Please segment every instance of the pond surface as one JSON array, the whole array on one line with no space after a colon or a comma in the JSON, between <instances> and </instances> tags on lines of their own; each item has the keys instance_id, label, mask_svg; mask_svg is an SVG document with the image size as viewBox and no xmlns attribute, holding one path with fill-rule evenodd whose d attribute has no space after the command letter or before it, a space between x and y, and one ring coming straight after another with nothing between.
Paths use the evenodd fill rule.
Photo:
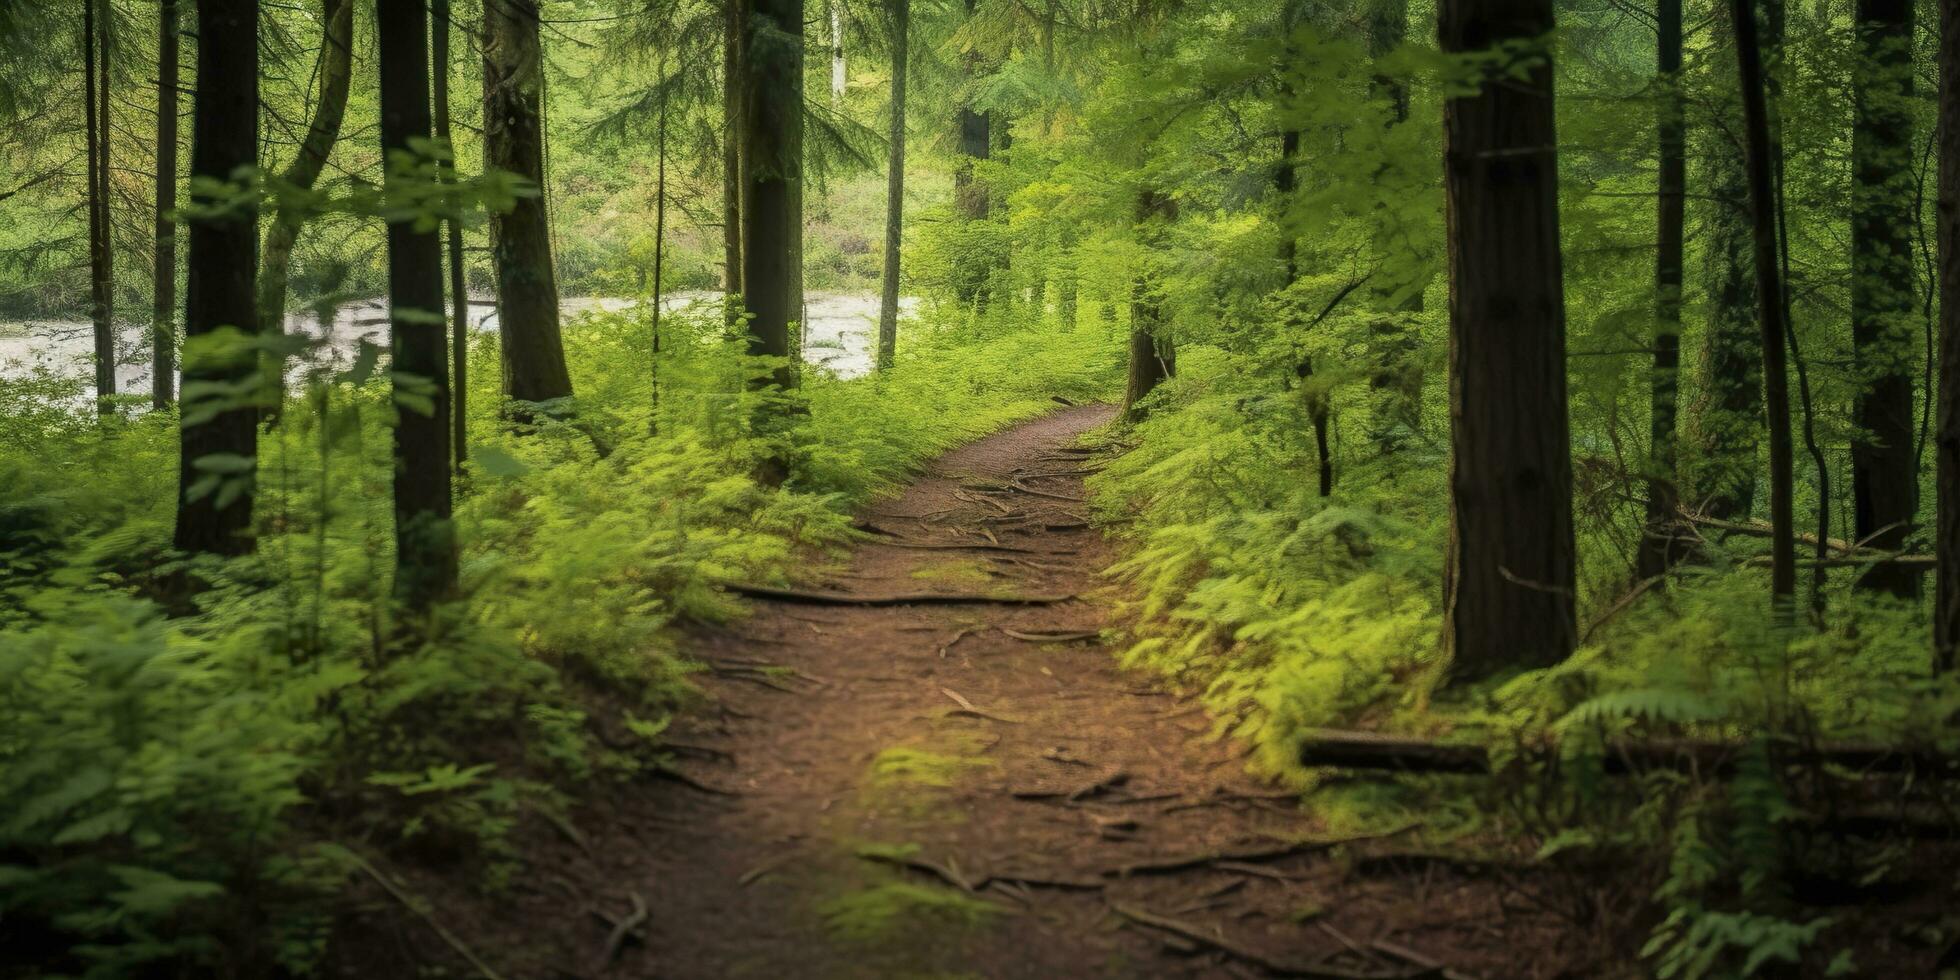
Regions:
<instances>
[{"instance_id":1,"label":"pond surface","mask_svg":"<svg viewBox=\"0 0 1960 980\"><path fill-rule=\"evenodd\" d=\"M805 295L809 321L804 344L804 360L847 378L867 374L874 366L879 297L863 293L811 292ZM0 376L19 376L40 368L58 376L92 379L92 325L85 321L36 319L24 321L0 321ZM343 305L324 337L324 352L343 363L363 339L386 346L388 320L385 301L373 299ZM151 375L146 324L120 324L118 340L118 385L120 392L142 394L150 391ZM622 310L638 306L643 300L606 297L585 297L565 299L561 307L566 321L592 310ZM470 326L476 333L495 333L495 306L481 297L470 302ZM676 310L698 302L718 302L720 292L688 291L663 296L662 309ZM323 336L316 315L295 312L286 319L286 330L319 338ZM908 315L917 309L916 298L903 298L900 313Z\"/></svg>"}]
</instances>

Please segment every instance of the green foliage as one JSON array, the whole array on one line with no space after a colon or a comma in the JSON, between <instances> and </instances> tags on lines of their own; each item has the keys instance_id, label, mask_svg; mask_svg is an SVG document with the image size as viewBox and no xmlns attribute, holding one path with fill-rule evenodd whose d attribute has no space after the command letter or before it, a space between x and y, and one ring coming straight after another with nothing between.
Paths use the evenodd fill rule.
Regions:
<instances>
[{"instance_id":1,"label":"green foliage","mask_svg":"<svg viewBox=\"0 0 1960 980\"><path fill-rule=\"evenodd\" d=\"M477 349L473 467L457 509L466 595L425 622L401 623L388 598L390 385L367 368L315 370L259 444L256 557L188 563L168 552L176 433L169 412L97 426L41 407L67 390L43 377L0 381L0 402L29 409L0 422L1 565L0 674L0 905L9 955L56 957L71 972L125 976L153 965L260 973L276 962L300 971L318 954L323 897L341 886L347 866L318 845L354 835L415 861L469 861L483 886L497 888L514 867L509 835L527 805L551 810L582 781L654 766L663 719L694 697L672 635L676 623L741 615L719 583L783 578L804 553L847 543L852 508L898 486L912 467L962 441L1051 408L1051 393L1093 399L1108 388L1107 366L1084 352L1100 339L928 319L910 326L899 366L884 376L843 382L812 369L793 429L759 436L748 361L725 337L719 308L664 316L659 435L648 436L650 321L643 310L585 316L567 326L567 347L581 395L522 437L499 424L494 347ZM627 704L623 725L651 751L622 753L597 746L586 692ZM771 490L753 478L772 437L798 447L790 481ZM189 603L176 583L189 574L206 585Z\"/></svg>"}]
</instances>

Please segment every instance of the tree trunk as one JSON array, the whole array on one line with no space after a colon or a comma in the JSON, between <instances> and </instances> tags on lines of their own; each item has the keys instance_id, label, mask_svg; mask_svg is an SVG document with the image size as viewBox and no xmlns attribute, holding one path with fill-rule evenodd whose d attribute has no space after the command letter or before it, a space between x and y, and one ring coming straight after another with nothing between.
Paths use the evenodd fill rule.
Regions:
<instances>
[{"instance_id":1,"label":"tree trunk","mask_svg":"<svg viewBox=\"0 0 1960 980\"><path fill-rule=\"evenodd\" d=\"M889 370L895 361L899 300L905 176L906 100L909 63L910 0L886 0L891 19L892 71L886 221L877 361L879 371Z\"/></svg>"},{"instance_id":2,"label":"tree trunk","mask_svg":"<svg viewBox=\"0 0 1960 980\"><path fill-rule=\"evenodd\" d=\"M828 16L830 35L830 87L833 104L841 105L846 94L848 79L844 33L843 0L827 0Z\"/></svg>"},{"instance_id":3,"label":"tree trunk","mask_svg":"<svg viewBox=\"0 0 1960 980\"><path fill-rule=\"evenodd\" d=\"M1915 282L1912 232L1916 225L1916 185L1913 170L1913 0L1859 0L1857 7L1858 56L1854 68L1854 92L1851 303L1858 384L1853 414L1859 431L1852 440L1854 537L1882 551L1901 551L1916 519L1918 469L1915 448ZM1878 564L1858 580L1858 587L1910 597L1918 594L1918 576L1896 567Z\"/></svg>"},{"instance_id":4,"label":"tree trunk","mask_svg":"<svg viewBox=\"0 0 1960 980\"><path fill-rule=\"evenodd\" d=\"M456 592L457 556L452 514L448 391L443 323L443 261L439 236L433 228L419 229L412 217L389 221L387 231L392 369L395 377L394 508L396 539L395 597L413 611L422 611ZM409 168L423 163L415 146L432 138L428 13L423 4L376 0L377 45L380 70L381 149L390 162L385 180L392 191L421 178Z\"/></svg>"},{"instance_id":5,"label":"tree trunk","mask_svg":"<svg viewBox=\"0 0 1960 980\"><path fill-rule=\"evenodd\" d=\"M1424 378L1419 331L1404 317L1377 317L1370 328L1373 407L1370 440L1383 457L1400 452L1406 444L1405 435L1421 432ZM1370 57L1380 61L1406 41L1408 28L1407 0L1377 0L1369 11L1368 36ZM1411 281L1377 271L1372 289L1377 307L1402 313L1422 312L1427 277ZM1371 91L1389 104L1388 129L1406 123L1410 113L1410 99L1407 86L1392 76L1377 74L1371 81ZM1379 239L1374 246L1380 270L1392 267L1392 253L1404 243Z\"/></svg>"},{"instance_id":6,"label":"tree trunk","mask_svg":"<svg viewBox=\"0 0 1960 980\"><path fill-rule=\"evenodd\" d=\"M1275 172L1274 185L1279 199L1279 236L1278 255L1283 271L1282 289L1290 288L1298 277L1297 241L1290 226L1290 211L1293 203L1297 177L1295 159L1300 147L1301 133L1295 129L1282 132L1280 160ZM1319 497L1331 497L1334 480L1329 433L1329 404L1325 393L1316 391L1310 383L1314 370L1311 356L1302 355L1294 370L1302 386L1317 452L1317 481ZM1286 328L1289 333L1298 332L1301 323L1289 314L1292 308L1289 303Z\"/></svg>"},{"instance_id":7,"label":"tree trunk","mask_svg":"<svg viewBox=\"0 0 1960 980\"><path fill-rule=\"evenodd\" d=\"M112 227L110 211L110 118L109 113L110 9L96 9L103 0L84 0L83 40L86 87L86 120L90 271L94 369L98 412L103 415L113 414L113 397L117 391L113 306L114 300Z\"/></svg>"},{"instance_id":8,"label":"tree trunk","mask_svg":"<svg viewBox=\"0 0 1960 980\"><path fill-rule=\"evenodd\" d=\"M796 257L801 221L795 190L801 176L801 119L803 88L802 0L748 0L747 63L744 148L746 161L744 284L746 309L750 315L748 353L753 356L780 359L773 371L757 379L759 385L787 391L798 386L798 374L792 355L791 322L799 318ZM768 476L779 481L785 474L782 466L772 466Z\"/></svg>"},{"instance_id":9,"label":"tree trunk","mask_svg":"<svg viewBox=\"0 0 1960 980\"><path fill-rule=\"evenodd\" d=\"M452 216L445 221L450 303L450 346L452 446L453 467L458 477L462 474L468 454L467 437L467 408L469 297L464 258L463 228L459 218ZM457 179L457 159L451 130L451 100L449 82L452 66L450 48L452 8L450 0L431 0L432 36L431 45L434 123L435 137L449 156L437 174L444 184L454 184Z\"/></svg>"},{"instance_id":10,"label":"tree trunk","mask_svg":"<svg viewBox=\"0 0 1960 980\"><path fill-rule=\"evenodd\" d=\"M975 176L975 162L989 159L992 146L990 113L983 110L976 111L971 102L970 89L982 71L982 55L970 50L962 56L962 75L970 93L963 98L957 113L958 138L957 143L958 164L955 174L955 201L957 213L966 221L983 220L989 215L990 203L988 187ZM966 12L970 18L975 9L975 0L966 0Z\"/></svg>"},{"instance_id":11,"label":"tree trunk","mask_svg":"<svg viewBox=\"0 0 1960 980\"><path fill-rule=\"evenodd\" d=\"M1510 76L1493 74L1477 95L1450 99L1445 104L1445 177L1451 284L1450 380L1452 409L1451 540L1445 582L1446 631L1457 679L1479 678L1512 667L1546 667L1567 657L1576 645L1575 558L1557 177L1553 73L1549 52L1540 52L1525 72ZM1553 0L1443 0L1439 8L1442 46L1447 53L1483 52L1501 45L1529 44L1553 31Z\"/></svg>"},{"instance_id":12,"label":"tree trunk","mask_svg":"<svg viewBox=\"0 0 1960 980\"><path fill-rule=\"evenodd\" d=\"M306 134L293 161L278 177L280 183L296 191L310 191L325 168L340 133L350 89L353 34L352 0L322 0L323 37L316 67L320 83L319 95ZM308 217L303 207L280 207L271 218L261 244L258 289L259 321L263 329L273 332L283 331L292 252ZM269 381L274 391L270 407L275 413L283 404L283 375L275 361L268 361Z\"/></svg>"},{"instance_id":13,"label":"tree trunk","mask_svg":"<svg viewBox=\"0 0 1960 980\"><path fill-rule=\"evenodd\" d=\"M723 0L724 15L723 88L723 126L722 149L723 187L724 290L730 298L743 293L743 233L744 225L742 196L746 183L740 141L746 130L742 120L746 97L742 88L746 70L742 63L744 41L746 0ZM737 307L731 301L728 311L733 325Z\"/></svg>"},{"instance_id":14,"label":"tree trunk","mask_svg":"<svg viewBox=\"0 0 1960 980\"><path fill-rule=\"evenodd\" d=\"M1678 525L1679 498L1678 485L1677 412L1685 228L1686 136L1685 106L1680 87L1683 39L1682 0L1660 0L1658 24L1659 156L1657 197L1656 318L1650 397L1650 449L1645 528L1636 559L1636 575L1644 580L1663 573L1680 559L1686 543Z\"/></svg>"},{"instance_id":15,"label":"tree trunk","mask_svg":"<svg viewBox=\"0 0 1960 980\"><path fill-rule=\"evenodd\" d=\"M667 208L668 121L670 80L667 76L666 60L663 54L659 75L661 89L657 125L656 222L654 240L653 283L651 293L651 325L649 435L659 435L660 388L661 327L664 275L664 251Z\"/></svg>"},{"instance_id":16,"label":"tree trunk","mask_svg":"<svg viewBox=\"0 0 1960 980\"><path fill-rule=\"evenodd\" d=\"M1792 448L1785 349L1786 333L1773 175L1775 164L1771 141L1761 48L1758 39L1758 27L1750 0L1730 0L1745 124L1745 143L1757 298L1762 344L1765 413L1769 431L1772 541L1772 594L1779 603L1790 603L1795 592L1794 511L1792 484Z\"/></svg>"},{"instance_id":17,"label":"tree trunk","mask_svg":"<svg viewBox=\"0 0 1960 980\"><path fill-rule=\"evenodd\" d=\"M1138 195L1135 217L1138 238L1144 246L1143 266L1134 280L1131 304L1131 327L1126 388L1123 403L1124 416L1131 422L1139 421L1144 417L1143 400L1164 380L1176 375L1176 353L1174 341L1169 337L1162 312L1159 277L1156 266L1163 260L1158 253L1165 247L1164 237L1168 224L1176 219L1179 210L1175 199L1145 187Z\"/></svg>"},{"instance_id":18,"label":"tree trunk","mask_svg":"<svg viewBox=\"0 0 1960 980\"><path fill-rule=\"evenodd\" d=\"M1936 443L1938 502L1937 552L1938 568L1934 622L1937 669L1950 671L1957 667L1955 647L1960 644L1960 0L1940 0L1940 51L1938 229L1940 260L1940 336L1937 439Z\"/></svg>"},{"instance_id":19,"label":"tree trunk","mask_svg":"<svg viewBox=\"0 0 1960 980\"><path fill-rule=\"evenodd\" d=\"M540 107L543 80L538 0L501 0L484 6L484 144L487 169L511 172L535 187L538 193L521 197L509 211L491 214L489 224L498 300L504 396L517 403L512 415L522 422L531 410L526 405L569 397L573 392L562 344L559 302L545 201L544 140Z\"/></svg>"},{"instance_id":20,"label":"tree trunk","mask_svg":"<svg viewBox=\"0 0 1960 980\"><path fill-rule=\"evenodd\" d=\"M178 97L180 58L178 0L161 0L159 7L155 221L152 342L152 406L161 410L174 402L176 365L177 241L175 211L178 175Z\"/></svg>"},{"instance_id":21,"label":"tree trunk","mask_svg":"<svg viewBox=\"0 0 1960 980\"><path fill-rule=\"evenodd\" d=\"M224 212L201 215L189 221L185 329L187 350L183 370L184 414L180 423L180 489L173 544L181 551L225 555L248 554L256 545L251 532L258 431L256 397L211 392L212 388L248 388L260 370L255 352L221 344L214 349L200 349L200 341L226 327L254 336L259 332L255 292L257 206L245 203ZM191 163L193 205L214 209L224 198L198 186L197 179L229 183L240 167L256 167L259 132L259 4L254 0L201 0L196 6L197 65Z\"/></svg>"},{"instance_id":22,"label":"tree trunk","mask_svg":"<svg viewBox=\"0 0 1960 980\"><path fill-rule=\"evenodd\" d=\"M1756 324L1746 166L1740 138L1718 132L1712 145L1712 201L1704 229L1707 314L1698 369L1700 398L1692 414L1696 447L1693 486L1696 500L1704 514L1724 520L1746 520L1751 514L1755 495L1759 441L1763 426L1760 334ZM1712 44L1732 48L1734 32L1726 3L1718 8ZM1725 114L1739 116L1740 103L1718 102Z\"/></svg>"}]
</instances>

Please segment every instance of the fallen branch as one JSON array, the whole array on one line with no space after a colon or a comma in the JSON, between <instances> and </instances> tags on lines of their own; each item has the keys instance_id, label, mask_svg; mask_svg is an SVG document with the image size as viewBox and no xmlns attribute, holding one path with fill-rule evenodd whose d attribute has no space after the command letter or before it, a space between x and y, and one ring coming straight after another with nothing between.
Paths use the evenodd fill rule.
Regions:
<instances>
[{"instance_id":1,"label":"fallen branch","mask_svg":"<svg viewBox=\"0 0 1960 980\"><path fill-rule=\"evenodd\" d=\"M1299 760L1307 766L1489 776L1494 769L1484 746L1352 731L1322 731L1303 741ZM1644 741L1614 740L1608 744L1600 762L1609 775L1631 775L1656 769L1723 775L1732 771L1745 743L1683 739L1656 739ZM1778 754L1784 765L1834 765L1866 773L1910 773L1960 776L1960 757L1922 750L1867 744L1830 744L1817 746L1780 746ZM1557 749L1545 746L1537 755L1553 754Z\"/></svg>"},{"instance_id":2,"label":"fallen branch","mask_svg":"<svg viewBox=\"0 0 1960 980\"><path fill-rule=\"evenodd\" d=\"M680 770L670 766L657 764L649 767L655 776L676 782L705 794L728 797L739 797L744 795L737 791L717 787L707 784Z\"/></svg>"},{"instance_id":3,"label":"fallen branch","mask_svg":"<svg viewBox=\"0 0 1960 980\"><path fill-rule=\"evenodd\" d=\"M1027 642L1044 643L1068 643L1099 639L1102 635L1100 631L1080 631L1047 633L1022 631L1006 627L998 627L999 631L1009 637Z\"/></svg>"},{"instance_id":4,"label":"fallen branch","mask_svg":"<svg viewBox=\"0 0 1960 980\"><path fill-rule=\"evenodd\" d=\"M727 583L723 587L733 593L753 598L813 605L882 607L912 605L957 604L1054 605L1076 599L1074 594L1043 596L1039 595L955 593L910 593L879 595L861 595L771 587L744 583Z\"/></svg>"},{"instance_id":5,"label":"fallen branch","mask_svg":"<svg viewBox=\"0 0 1960 980\"><path fill-rule=\"evenodd\" d=\"M478 957L472 949L445 927L412 896L385 876L362 855L350 848L342 847L343 851L351 857L361 869L399 903L421 919L455 952L479 972L485 980L502 980L501 976Z\"/></svg>"}]
</instances>

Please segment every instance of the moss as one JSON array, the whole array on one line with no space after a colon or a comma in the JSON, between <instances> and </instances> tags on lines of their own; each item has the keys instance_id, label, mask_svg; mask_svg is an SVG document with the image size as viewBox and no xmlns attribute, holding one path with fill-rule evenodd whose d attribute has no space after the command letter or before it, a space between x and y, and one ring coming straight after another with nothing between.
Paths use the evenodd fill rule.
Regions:
<instances>
[{"instance_id":1,"label":"moss","mask_svg":"<svg viewBox=\"0 0 1960 980\"><path fill-rule=\"evenodd\" d=\"M1005 911L999 906L950 889L900 882L890 882L848 893L826 902L819 909L828 931L837 938L848 942L869 943L889 939L903 929L916 936L915 930L931 928L977 928L985 925Z\"/></svg>"},{"instance_id":2,"label":"moss","mask_svg":"<svg viewBox=\"0 0 1960 980\"><path fill-rule=\"evenodd\" d=\"M881 751L871 762L868 781L873 789L889 789L909 786L941 789L950 787L960 778L976 770L993 766L992 760L970 756L949 755L909 746L895 746Z\"/></svg>"},{"instance_id":3,"label":"moss","mask_svg":"<svg viewBox=\"0 0 1960 980\"><path fill-rule=\"evenodd\" d=\"M989 582L993 576L991 569L982 561L969 559L928 563L909 573L914 579L969 584L981 584Z\"/></svg>"}]
</instances>

